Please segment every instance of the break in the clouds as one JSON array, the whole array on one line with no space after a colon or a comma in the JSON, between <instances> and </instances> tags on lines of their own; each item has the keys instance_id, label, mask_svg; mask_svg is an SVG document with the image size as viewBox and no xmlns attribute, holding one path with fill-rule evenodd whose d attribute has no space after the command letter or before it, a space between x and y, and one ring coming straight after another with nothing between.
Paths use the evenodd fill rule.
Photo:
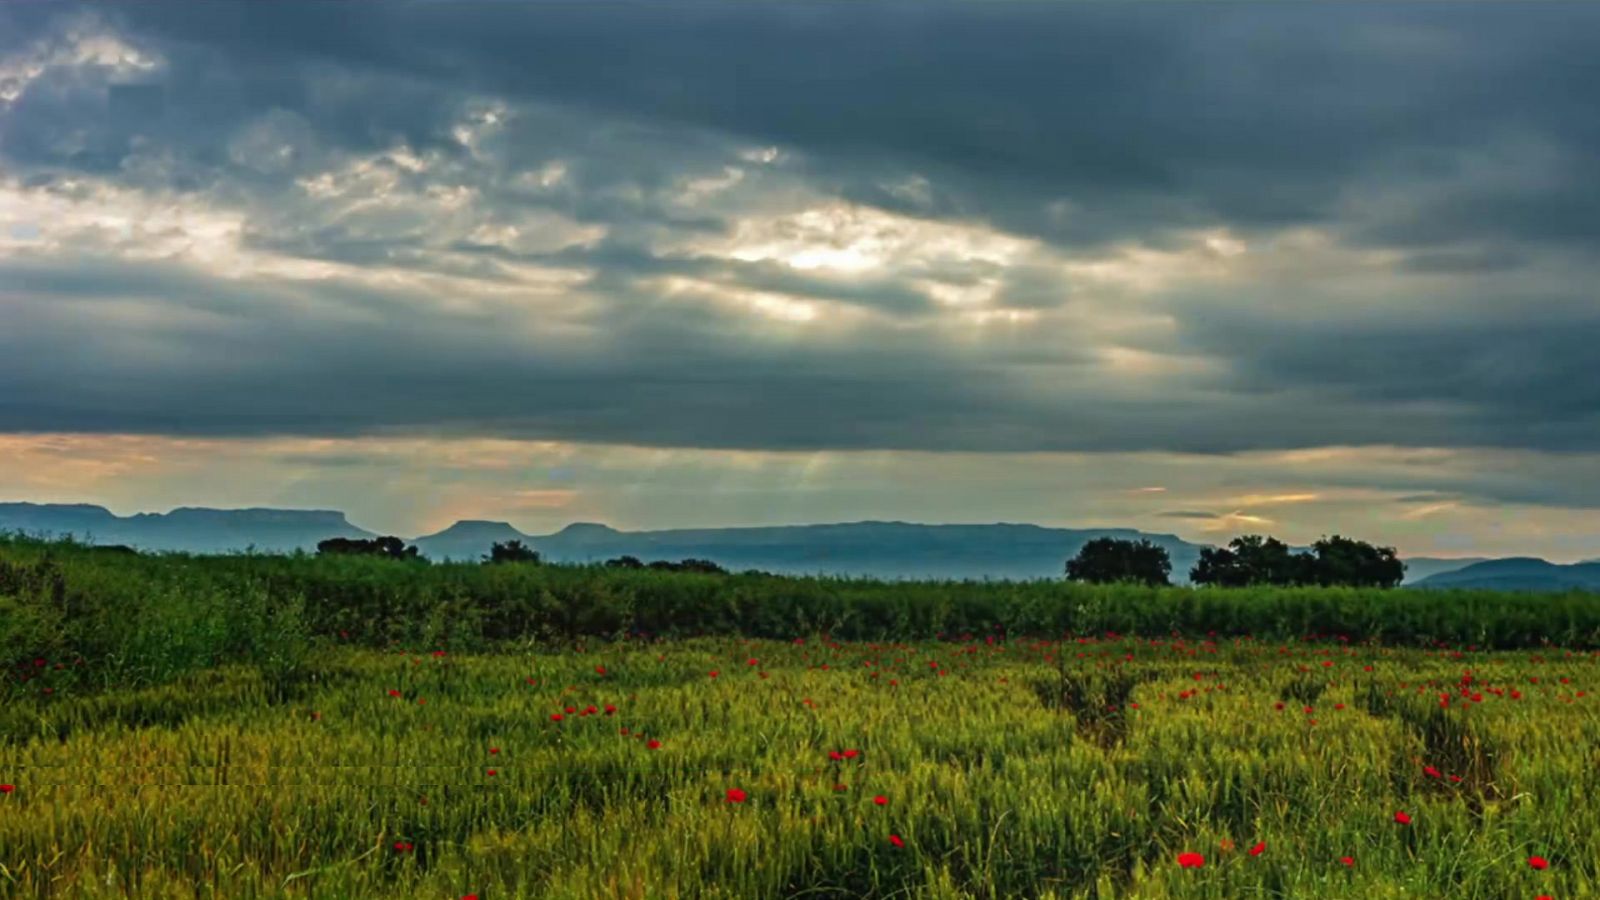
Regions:
<instances>
[{"instance_id":1,"label":"break in the clouds","mask_svg":"<svg viewBox=\"0 0 1600 900\"><path fill-rule=\"evenodd\" d=\"M864 4L34 4L0 7L0 432L233 441L344 440L352 472L382 468L377 446L389 440L503 441L714 454L945 454L1021 477L1015 453L1147 460L1143 475L1116 487L1152 521L1189 529L1281 523L1267 508L1176 490L1139 497L1178 458L1235 472L1218 454L1279 454L1342 447L1414 447L1456 459L1505 459L1513 474L1467 464L1391 479L1365 530L1378 535L1482 505L1600 506L1574 484L1526 473L1580 473L1600 455L1600 253L1600 8L1569 4ZM1351 467L1302 468L1306 482L1244 495L1314 493L1373 479ZM952 503L960 518L1019 518L994 484L992 504Z\"/></svg>"}]
</instances>

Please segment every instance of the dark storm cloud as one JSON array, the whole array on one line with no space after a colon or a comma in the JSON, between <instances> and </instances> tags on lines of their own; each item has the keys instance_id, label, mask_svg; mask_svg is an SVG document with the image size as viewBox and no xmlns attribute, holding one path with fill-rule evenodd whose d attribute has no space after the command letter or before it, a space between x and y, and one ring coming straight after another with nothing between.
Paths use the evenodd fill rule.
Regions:
<instances>
[{"instance_id":1,"label":"dark storm cloud","mask_svg":"<svg viewBox=\"0 0 1600 900\"><path fill-rule=\"evenodd\" d=\"M120 259L98 247L0 260L0 430L157 431L188 434L352 434L407 430L700 447L1230 451L1343 443L1593 449L1600 447L1593 252L1600 217L1599 8L1573 5L763 4L317 4L26 6L0 10L0 52L67 46L63 23L86 15L163 62L117 73L52 64L0 111L0 164L23 185L82 195L79 176L241 213L241 246L261 253L507 286L520 265L574 270L571 334L539 322L548 310L445 311L422 281L381 286L344 279L230 278L176 261ZM1171 332L1127 339L1168 356L1213 359L1216 370L1135 380L1097 368L1100 317L1056 266L969 259L960 271L882 270L847 279L670 243L726 238L766 202L758 187L736 202L683 203L684 179L717 177L730 166L766 173L774 194L805 189L931 222L980 223L1084 260L1118 246L1180 251L1186 228L1217 227L1248 237L1313 225L1350 248L1399 252L1378 292L1397 313L1344 310L1332 294L1320 316L1284 312L1316 285L1241 286L1235 297L1171 288L1154 304L1171 316ZM772 333L718 312L716 289L814 299L872 317L852 330ZM998 277L997 308L1043 314L1041 322L958 341L923 276L954 286ZM374 163L401 202L388 209L307 197L301 181L331 171L330 191L375 192L351 166L401 146L422 163ZM531 250L476 237L430 189L471 190L462 218L498 223L554 215ZM469 142L455 131L503 103L504 125ZM663 300L661 280L689 279L683 302ZM748 166L740 155L768 144L784 157ZM531 177L559 162L562 177Z\"/></svg>"},{"instance_id":2,"label":"dark storm cloud","mask_svg":"<svg viewBox=\"0 0 1600 900\"><path fill-rule=\"evenodd\" d=\"M1449 182L1475 154L1491 154L1502 139L1537 141L1560 171L1550 181L1486 178L1477 189L1466 183L1381 222L1360 223L1374 239L1434 244L1466 237L1584 239L1594 236L1600 163L1588 150L1600 135L1590 101L1600 90L1594 34L1600 33L1600 10L1573 4L1436 5L862 4L797 5L700 3L632 6L557 4L513 11L499 4L410 4L379 9L330 5L131 8L129 19L173 39L222 50L248 67L355 67L521 98L580 105L656 122L690 123L809 151L822 171L854 191L871 193L875 175L921 170L939 185L944 208L1067 240L1143 236L1181 224L1224 222L1244 227L1330 221L1350 184L1369 181L1401 189L1416 179ZM1084 221L1051 222L1041 200L1065 199ZM425 105L413 111L414 135L427 134ZM1489 159L1484 164L1504 174L1519 161Z\"/></svg>"}]
</instances>

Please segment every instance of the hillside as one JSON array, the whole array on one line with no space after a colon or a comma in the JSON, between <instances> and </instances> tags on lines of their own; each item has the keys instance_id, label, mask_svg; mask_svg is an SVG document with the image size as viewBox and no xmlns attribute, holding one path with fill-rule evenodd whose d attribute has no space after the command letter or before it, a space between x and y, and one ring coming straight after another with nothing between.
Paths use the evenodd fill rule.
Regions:
<instances>
[{"instance_id":1,"label":"hillside","mask_svg":"<svg viewBox=\"0 0 1600 900\"><path fill-rule=\"evenodd\" d=\"M1600 561L1561 565L1536 558L1520 557L1484 561L1455 571L1436 574L1417 583L1418 588L1452 588L1533 591L1553 591L1577 589L1600 589Z\"/></svg>"},{"instance_id":2,"label":"hillside","mask_svg":"<svg viewBox=\"0 0 1600 900\"><path fill-rule=\"evenodd\" d=\"M891 579L1031 579L1060 577L1065 561L1091 539L1102 536L1150 540L1170 553L1173 581L1184 582L1204 545L1164 533L1149 533L1129 528L1056 528L1014 523L935 525L890 521L780 526L621 531L600 523L576 522L552 534L528 535L506 522L467 519L412 541L432 560L477 561L497 542L521 540L552 562L589 563L630 555L644 560L700 558L712 560L731 570L757 569L780 574L822 574ZM122 517L94 504L0 503L0 531L45 536L66 536L97 544L123 544L141 549L215 553L255 549L268 552L313 551L319 541L332 537L372 537L376 534L351 524L342 511L318 510L179 508L165 514L144 513ZM1406 584L1421 584L1442 573L1485 562L1481 557L1456 559L1408 557Z\"/></svg>"},{"instance_id":3,"label":"hillside","mask_svg":"<svg viewBox=\"0 0 1600 900\"><path fill-rule=\"evenodd\" d=\"M350 523L343 512L332 510L295 510L259 508L229 510L185 507L166 513L140 513L122 518L102 507L85 504L62 505L22 503L0 503L0 532L21 532L33 536L71 537L97 544L121 544L144 550L214 553L255 549L268 552L289 552L297 549L314 550L318 541L333 537L363 538L377 536Z\"/></svg>"}]
</instances>

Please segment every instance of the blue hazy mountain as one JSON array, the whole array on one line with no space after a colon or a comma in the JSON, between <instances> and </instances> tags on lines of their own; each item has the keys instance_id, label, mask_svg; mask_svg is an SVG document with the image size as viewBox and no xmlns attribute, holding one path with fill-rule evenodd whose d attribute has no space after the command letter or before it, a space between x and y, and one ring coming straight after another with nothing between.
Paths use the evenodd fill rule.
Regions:
<instances>
[{"instance_id":1,"label":"blue hazy mountain","mask_svg":"<svg viewBox=\"0 0 1600 900\"><path fill-rule=\"evenodd\" d=\"M1530 557L1517 557L1485 561L1453 571L1436 574L1420 581L1416 586L1426 588L1452 588L1553 591L1579 589L1600 589L1600 562L1594 561L1564 565Z\"/></svg>"},{"instance_id":2,"label":"blue hazy mountain","mask_svg":"<svg viewBox=\"0 0 1600 900\"><path fill-rule=\"evenodd\" d=\"M884 578L1058 578L1066 561L1088 541L1101 536L1150 540L1169 551L1174 581L1184 582L1204 545L1175 537L1125 528L1054 528L1015 523L939 525L884 521L788 526L621 531L599 523L574 523L550 535L529 535L504 522L467 520L413 541L429 559L476 561L486 555L494 543L520 539L551 562L600 562L623 555L650 561L707 558L733 571L752 569L788 574L828 574ZM332 537L373 537L377 534L351 524L341 511L313 510L180 508L168 513L117 516L99 505L0 503L0 531L75 538L101 544L123 544L143 549L211 553L255 549L272 552L313 551L319 541ZM1408 557L1407 584L1428 581L1442 573L1484 562L1479 558L1453 559Z\"/></svg>"},{"instance_id":3,"label":"blue hazy mountain","mask_svg":"<svg viewBox=\"0 0 1600 900\"><path fill-rule=\"evenodd\" d=\"M314 550L318 541L332 537L375 537L373 533L350 524L342 512L330 510L239 509L177 508L168 513L140 513L122 518L99 506L83 504L59 505L54 504L0 503L0 532L15 532L48 537L71 537L96 544L121 544L145 550L171 550L202 553L237 551L252 547L263 552L285 552L297 549Z\"/></svg>"},{"instance_id":4,"label":"blue hazy mountain","mask_svg":"<svg viewBox=\"0 0 1600 900\"><path fill-rule=\"evenodd\" d=\"M932 525L901 522L866 521L857 523L625 532L594 523L576 523L552 535L529 537L529 543L551 561L596 562L628 554L642 560L698 558L711 560L731 570L757 569L780 574L823 574L883 578L984 578L1027 579L1061 577L1065 563L1086 541L1103 536L1130 539L1146 539L1166 549L1172 558L1174 578L1185 578L1203 546L1166 534L1154 534L1122 528L1064 529L1022 524Z\"/></svg>"},{"instance_id":5,"label":"blue hazy mountain","mask_svg":"<svg viewBox=\"0 0 1600 900\"><path fill-rule=\"evenodd\" d=\"M522 533L508 523L478 520L462 520L439 532L417 538L413 542L426 558L438 560L478 561L488 554L493 544L515 540L531 543L529 536Z\"/></svg>"},{"instance_id":6,"label":"blue hazy mountain","mask_svg":"<svg viewBox=\"0 0 1600 900\"><path fill-rule=\"evenodd\" d=\"M1403 557L1406 568L1403 584L1410 585L1417 583L1437 574L1459 570L1471 565L1487 561L1485 557L1442 558L1436 557Z\"/></svg>"}]
</instances>

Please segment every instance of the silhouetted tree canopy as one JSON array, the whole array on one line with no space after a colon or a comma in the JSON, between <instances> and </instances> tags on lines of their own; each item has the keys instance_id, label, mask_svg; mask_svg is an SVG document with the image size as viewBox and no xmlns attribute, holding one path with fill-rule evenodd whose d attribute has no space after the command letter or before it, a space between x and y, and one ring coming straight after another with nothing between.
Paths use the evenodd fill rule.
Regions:
<instances>
[{"instance_id":1,"label":"silhouetted tree canopy","mask_svg":"<svg viewBox=\"0 0 1600 900\"><path fill-rule=\"evenodd\" d=\"M394 536L385 536L373 539L354 539L339 537L318 542L317 549L319 555L361 555L376 556L404 560L413 560L419 558L419 549L414 546L407 546L402 539Z\"/></svg>"},{"instance_id":2,"label":"silhouetted tree canopy","mask_svg":"<svg viewBox=\"0 0 1600 900\"><path fill-rule=\"evenodd\" d=\"M1244 535L1233 539L1226 548L1206 548L1201 551L1199 561L1189 575L1193 584L1239 587L1257 584L1289 585L1310 583L1314 578L1312 558L1304 554L1294 554L1286 544L1270 536Z\"/></svg>"},{"instance_id":3,"label":"silhouetted tree canopy","mask_svg":"<svg viewBox=\"0 0 1600 900\"><path fill-rule=\"evenodd\" d=\"M1068 561L1065 568L1067 579L1095 583L1133 582L1156 586L1167 585L1171 567L1170 559L1166 550L1146 540L1133 541L1106 537L1092 540L1085 544L1074 558Z\"/></svg>"},{"instance_id":4,"label":"silhouetted tree canopy","mask_svg":"<svg viewBox=\"0 0 1600 900\"><path fill-rule=\"evenodd\" d=\"M662 560L653 561L647 564L647 568L654 570L684 572L695 572L713 574L728 574L725 569L712 561L701 559L685 559L679 562L674 562Z\"/></svg>"},{"instance_id":5,"label":"silhouetted tree canopy","mask_svg":"<svg viewBox=\"0 0 1600 900\"><path fill-rule=\"evenodd\" d=\"M132 547L125 545L94 545L88 548L92 552L108 555L131 556L136 556L140 555L139 551Z\"/></svg>"},{"instance_id":6,"label":"silhouetted tree canopy","mask_svg":"<svg viewBox=\"0 0 1600 900\"><path fill-rule=\"evenodd\" d=\"M1393 547L1379 547L1366 542L1335 536L1317 541L1312 547L1316 555L1315 584L1391 588L1398 586L1404 578L1404 566Z\"/></svg>"},{"instance_id":7,"label":"silhouetted tree canopy","mask_svg":"<svg viewBox=\"0 0 1600 900\"><path fill-rule=\"evenodd\" d=\"M1316 542L1310 553L1291 553L1287 545L1269 536L1247 535L1233 539L1226 548L1207 548L1202 550L1197 565L1191 570L1190 579L1193 584L1229 587L1242 587L1261 584L1287 586L1299 585L1346 586L1391 588L1399 585L1404 576L1404 566L1393 547L1380 547L1336 535Z\"/></svg>"},{"instance_id":8,"label":"silhouetted tree canopy","mask_svg":"<svg viewBox=\"0 0 1600 900\"><path fill-rule=\"evenodd\" d=\"M644 568L644 563L637 558L630 555L625 555L620 557L607 560L604 565L610 568L641 569Z\"/></svg>"},{"instance_id":9,"label":"silhouetted tree canopy","mask_svg":"<svg viewBox=\"0 0 1600 900\"><path fill-rule=\"evenodd\" d=\"M490 554L485 557L485 562L493 564L518 563L526 563L537 564L541 562L540 554L534 549L525 545L521 540L512 540L505 542L497 542L492 545Z\"/></svg>"}]
</instances>

